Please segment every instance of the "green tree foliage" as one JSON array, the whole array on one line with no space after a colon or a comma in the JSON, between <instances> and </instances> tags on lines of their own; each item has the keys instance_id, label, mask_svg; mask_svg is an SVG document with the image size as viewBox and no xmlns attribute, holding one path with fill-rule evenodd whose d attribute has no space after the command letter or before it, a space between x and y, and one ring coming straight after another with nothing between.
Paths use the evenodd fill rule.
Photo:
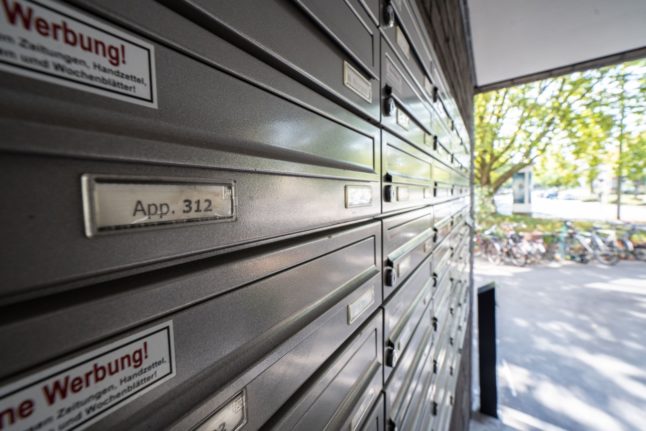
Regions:
<instances>
[{"instance_id":1,"label":"green tree foliage","mask_svg":"<svg viewBox=\"0 0 646 431\"><path fill-rule=\"evenodd\" d=\"M475 102L475 177L484 202L491 202L494 194L517 172L530 165L534 165L537 178L546 185L561 186L572 186L584 181L591 189L603 166L617 157L617 142L624 137L619 124L632 123L632 127L638 129L643 121L643 110L646 105L646 60L578 73L477 95ZM640 166L634 166L632 155L621 159L638 177ZM632 149L640 146L633 143Z\"/></svg>"},{"instance_id":2,"label":"green tree foliage","mask_svg":"<svg viewBox=\"0 0 646 431\"><path fill-rule=\"evenodd\" d=\"M622 154L622 162L623 172L627 180L633 182L634 191L636 195L640 186L646 182L646 131L645 131L628 136L625 142L624 150Z\"/></svg>"},{"instance_id":3,"label":"green tree foliage","mask_svg":"<svg viewBox=\"0 0 646 431\"><path fill-rule=\"evenodd\" d=\"M614 85L615 89L611 92L613 97L609 98L607 105L608 110L614 114L614 118L618 119L615 145L618 149L616 159L616 175L620 178L626 178L634 183L636 194L639 184L646 180L646 174L644 156L644 137L646 130L646 60L635 63L626 63L619 66L613 71ZM617 218L620 214L618 209Z\"/></svg>"}]
</instances>

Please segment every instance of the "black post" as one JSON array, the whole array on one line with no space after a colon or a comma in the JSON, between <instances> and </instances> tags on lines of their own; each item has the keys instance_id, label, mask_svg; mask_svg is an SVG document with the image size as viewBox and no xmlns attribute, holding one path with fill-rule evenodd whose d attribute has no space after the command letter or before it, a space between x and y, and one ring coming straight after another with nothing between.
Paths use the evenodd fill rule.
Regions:
<instances>
[{"instance_id":1,"label":"black post","mask_svg":"<svg viewBox=\"0 0 646 431\"><path fill-rule=\"evenodd\" d=\"M478 320L479 342L480 404L480 410L483 414L497 418L497 406L496 349L495 298L495 283L492 282L478 289Z\"/></svg>"}]
</instances>

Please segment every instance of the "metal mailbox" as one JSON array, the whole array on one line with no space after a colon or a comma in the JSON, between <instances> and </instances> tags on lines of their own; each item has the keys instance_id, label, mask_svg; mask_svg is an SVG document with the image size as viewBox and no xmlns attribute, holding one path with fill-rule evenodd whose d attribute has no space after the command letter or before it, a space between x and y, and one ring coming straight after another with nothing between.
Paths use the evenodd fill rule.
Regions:
<instances>
[{"instance_id":1,"label":"metal mailbox","mask_svg":"<svg viewBox=\"0 0 646 431\"><path fill-rule=\"evenodd\" d=\"M409 393L410 401L407 407L406 413L399 423L399 429L418 429L416 425L423 417L428 410L428 406L425 402L425 396L428 389L427 383L433 376L433 366L432 355L429 353L420 364L421 370L415 377L409 389Z\"/></svg>"},{"instance_id":2,"label":"metal mailbox","mask_svg":"<svg viewBox=\"0 0 646 431\"><path fill-rule=\"evenodd\" d=\"M266 424L265 428L280 430L345 429L355 430L368 421L367 415L373 403L378 399L383 384L381 371L382 359L381 341L382 315L380 311L365 327L360 329L347 346L335 354L333 362L321 370L313 382L307 382L304 391L296 400L290 402L285 412L281 412Z\"/></svg>"},{"instance_id":3,"label":"metal mailbox","mask_svg":"<svg viewBox=\"0 0 646 431\"><path fill-rule=\"evenodd\" d=\"M419 411L417 415L417 420L414 426L418 430L430 430L433 419L438 412L438 407L434 404L433 397L437 384L438 377L434 366L433 371L427 380L425 389L423 391L423 400L420 402ZM430 361L435 365L431 356Z\"/></svg>"},{"instance_id":4,"label":"metal mailbox","mask_svg":"<svg viewBox=\"0 0 646 431\"><path fill-rule=\"evenodd\" d=\"M386 429L384 414L385 409L384 400L384 395L380 394L377 401L367 416L363 426L361 429L364 431L385 431Z\"/></svg>"},{"instance_id":5,"label":"metal mailbox","mask_svg":"<svg viewBox=\"0 0 646 431\"><path fill-rule=\"evenodd\" d=\"M366 116L378 120L379 116L379 36L373 10L359 1L324 3L308 0L255 2L251 0L216 4L202 0L163 0L164 4L201 26L298 80ZM294 43L294 35L298 35L298 43Z\"/></svg>"},{"instance_id":6,"label":"metal mailbox","mask_svg":"<svg viewBox=\"0 0 646 431\"><path fill-rule=\"evenodd\" d=\"M428 396L428 403L431 415L425 429L435 431L439 431L444 429L440 423L441 419L444 414L445 407L443 401L445 389L444 388L445 382L447 378L444 374L436 376Z\"/></svg>"},{"instance_id":7,"label":"metal mailbox","mask_svg":"<svg viewBox=\"0 0 646 431\"><path fill-rule=\"evenodd\" d=\"M429 100L433 100L436 90L433 81L434 70L437 66L437 60L424 29L424 24L420 21L422 14L414 1L400 0L394 0L383 3L382 25L381 30L390 43L401 55L410 61L414 60L423 73L423 77L418 78L419 85L423 88Z\"/></svg>"},{"instance_id":8,"label":"metal mailbox","mask_svg":"<svg viewBox=\"0 0 646 431\"><path fill-rule=\"evenodd\" d=\"M396 289L432 251L433 245L433 213L432 208L423 208L418 210L412 211L387 218L382 220L383 228L384 290L384 300L388 298Z\"/></svg>"},{"instance_id":9,"label":"metal mailbox","mask_svg":"<svg viewBox=\"0 0 646 431\"><path fill-rule=\"evenodd\" d=\"M448 244L445 240L436 247L432 255L432 274L434 286L439 289L443 286L445 281L448 277L450 270L450 264L451 252Z\"/></svg>"},{"instance_id":10,"label":"metal mailbox","mask_svg":"<svg viewBox=\"0 0 646 431\"><path fill-rule=\"evenodd\" d=\"M453 317L451 314L451 302L452 304L451 295L451 282L445 281L444 285L439 286L433 299L433 307L432 311L433 315L433 323L439 334L437 338L439 344L442 345L445 343L448 336L448 328L450 328Z\"/></svg>"},{"instance_id":11,"label":"metal mailbox","mask_svg":"<svg viewBox=\"0 0 646 431\"><path fill-rule=\"evenodd\" d=\"M383 106L381 120L382 126L418 147L430 153L433 147L433 137L431 128L432 120L432 108L414 79L411 77L398 58L387 44L382 43L382 83Z\"/></svg>"},{"instance_id":12,"label":"metal mailbox","mask_svg":"<svg viewBox=\"0 0 646 431\"><path fill-rule=\"evenodd\" d=\"M385 311L384 324L384 370L385 380L389 377L392 371L397 366L398 361L411 338L414 330L431 301L434 291L433 281L430 276L431 267L428 257L415 271L409 278L384 306Z\"/></svg>"},{"instance_id":13,"label":"metal mailbox","mask_svg":"<svg viewBox=\"0 0 646 431\"><path fill-rule=\"evenodd\" d=\"M442 385L438 388L437 397L435 403L437 403L438 407L437 409L438 413L433 422L431 430L436 431L444 430L448 429L449 423L451 418L452 408L450 404L451 390L450 385L451 381L451 377L447 374L439 385Z\"/></svg>"},{"instance_id":14,"label":"metal mailbox","mask_svg":"<svg viewBox=\"0 0 646 431\"><path fill-rule=\"evenodd\" d=\"M468 196L469 192L469 180L459 169L453 168L457 170L452 171L452 179L454 186L454 193L457 198L459 196L464 197Z\"/></svg>"},{"instance_id":15,"label":"metal mailbox","mask_svg":"<svg viewBox=\"0 0 646 431\"><path fill-rule=\"evenodd\" d=\"M382 131L383 193L383 213L426 205L433 201L432 171L432 160L428 155L406 142L385 131Z\"/></svg>"},{"instance_id":16,"label":"metal mailbox","mask_svg":"<svg viewBox=\"0 0 646 431\"><path fill-rule=\"evenodd\" d=\"M379 201L357 206L349 204L349 192L376 197L379 193L378 183L197 169L65 158L8 155L3 158L0 176L4 182L3 199L14 201L22 198L25 186L31 190L30 200L11 211L5 210L0 216L7 230L7 241L15 246L4 250L2 275L6 282L2 288L2 295L14 295L58 283L105 275L111 272L132 270L135 265L170 265L169 258L195 258L204 254L296 232L315 227L320 227L344 220L343 214L350 218L364 218L378 210ZM216 223L206 220L195 223L119 227L91 236L87 226L95 227L85 216L82 186L82 180L89 171L108 184L127 184L136 196L114 197L125 202L126 208L117 213L130 217L133 212L153 212L150 208L168 204L166 211L183 212L188 197L194 208L201 202L205 206L214 197L208 193L202 200L194 200L189 190L199 184L224 184L233 189L229 204L236 210ZM158 200L146 188L156 184L185 186L186 194L179 197L186 202ZM310 209L297 218L294 213L294 207ZM57 244L65 244L65 254L56 249ZM47 208L46 216L37 216L41 208ZM47 178L47 187L42 187L42 178ZM308 199L314 195L321 199L314 201ZM39 271L32 271L36 264Z\"/></svg>"},{"instance_id":17,"label":"metal mailbox","mask_svg":"<svg viewBox=\"0 0 646 431\"><path fill-rule=\"evenodd\" d=\"M386 383L385 391L386 397L386 416L390 427L399 427L404 422L407 409L414 395L414 388L423 372L431 351L432 345L431 341L434 330L430 320L430 313L426 313L418 325L411 340L404 352L400 362Z\"/></svg>"},{"instance_id":18,"label":"metal mailbox","mask_svg":"<svg viewBox=\"0 0 646 431\"><path fill-rule=\"evenodd\" d=\"M22 56L6 55L0 78L2 200L11 203L0 210L5 242L0 273L0 345L4 346L0 376L0 406L10 427L25 417L11 416L11 408L33 398L36 414L17 428L167 429L200 431L257 429L448 430L459 384L470 309L468 207L470 138L435 54L418 3L407 0L282 0L227 2L200 0L40 0L13 0L5 6L2 46L25 53L17 37L43 42ZM66 45L55 34L60 22ZM87 50L81 40L93 41Z\"/></svg>"},{"instance_id":19,"label":"metal mailbox","mask_svg":"<svg viewBox=\"0 0 646 431\"><path fill-rule=\"evenodd\" d=\"M452 199L454 196L454 187L452 181L452 170L438 161L434 160L433 163L434 198L434 202L443 202Z\"/></svg>"},{"instance_id":20,"label":"metal mailbox","mask_svg":"<svg viewBox=\"0 0 646 431\"><path fill-rule=\"evenodd\" d=\"M444 240L448 236L452 229L451 222L451 204L441 203L443 204L437 204L433 206L434 210L435 217L435 221L433 229L434 233L434 243L438 244Z\"/></svg>"},{"instance_id":21,"label":"metal mailbox","mask_svg":"<svg viewBox=\"0 0 646 431\"><path fill-rule=\"evenodd\" d=\"M391 6L392 10L395 10L395 18L391 25L381 27L381 31L383 35L382 44L382 50L387 45L389 49L387 55L395 55L403 69L412 80L416 87L421 90L422 100L430 103L433 99L433 87L430 81L423 61L420 57L417 49L412 45L409 33L409 28L398 19L397 8Z\"/></svg>"},{"instance_id":22,"label":"metal mailbox","mask_svg":"<svg viewBox=\"0 0 646 431\"><path fill-rule=\"evenodd\" d=\"M15 304L3 309L2 316L12 322L0 327L0 343L7 346L12 340L21 339L20 345L3 353L2 386L9 384L9 376L31 375L36 367L56 365L60 358L75 357L80 350L104 345L106 341L147 328L159 322L172 322L174 341L170 341L176 364L176 375L168 381L101 420L101 427L122 429L163 428L177 422L177 429L190 428L200 423L244 390L249 424L263 424L378 308L380 294L379 223L372 223L354 229L332 232L303 240L243 253L226 259L210 259L95 286L91 295L81 292L67 292L35 303ZM159 409L172 400L174 409ZM289 379L284 374L285 368L290 370ZM185 419L179 416L192 411ZM381 340L380 330L374 336Z\"/></svg>"},{"instance_id":23,"label":"metal mailbox","mask_svg":"<svg viewBox=\"0 0 646 431\"><path fill-rule=\"evenodd\" d=\"M448 165L452 164L452 151L450 147L451 142L450 139L450 123L448 123L448 118L442 116L437 112L443 112L437 110L437 103L433 108L433 117L432 128L435 138L432 155L437 159Z\"/></svg>"},{"instance_id":24,"label":"metal mailbox","mask_svg":"<svg viewBox=\"0 0 646 431\"><path fill-rule=\"evenodd\" d=\"M157 110L2 72L0 106L7 115L1 120L5 134L0 146L4 153L0 173L5 185L1 196L7 201L20 201L23 205L1 211L0 218L7 233L6 242L16 245L1 252L4 283L0 296L17 295L29 290L63 284L82 283L89 277L111 277L117 271L130 271L141 265L169 265L172 258L191 259L198 255L354 220L366 219L380 213L380 130L357 117L329 118L158 44L151 43L155 49L156 71L158 104ZM198 218L195 213L217 203L222 204L216 218ZM203 195L205 182L220 187L220 197ZM175 79L178 69L189 75L191 79ZM125 199L129 206L112 205ZM65 254L55 247L64 243ZM30 190L29 199L24 199L24 190Z\"/></svg>"},{"instance_id":25,"label":"metal mailbox","mask_svg":"<svg viewBox=\"0 0 646 431\"><path fill-rule=\"evenodd\" d=\"M427 359L423 373L417 385L414 397L415 402L411 404L402 425L402 429L428 430L428 421L432 414L432 403L428 402L428 395L435 381L434 367L434 363L432 359L432 351Z\"/></svg>"}]
</instances>

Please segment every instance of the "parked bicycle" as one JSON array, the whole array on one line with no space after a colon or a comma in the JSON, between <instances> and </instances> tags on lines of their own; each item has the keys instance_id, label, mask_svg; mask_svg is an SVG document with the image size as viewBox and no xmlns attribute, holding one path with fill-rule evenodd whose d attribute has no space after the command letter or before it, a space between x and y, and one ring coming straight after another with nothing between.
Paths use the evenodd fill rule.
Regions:
<instances>
[{"instance_id":1,"label":"parked bicycle","mask_svg":"<svg viewBox=\"0 0 646 431\"><path fill-rule=\"evenodd\" d=\"M522 241L522 237L515 232L508 232L505 236L499 235L495 232L495 226L482 233L482 250L488 261L494 264L500 264L504 262L509 262L517 266L523 266L527 264L527 250L521 245Z\"/></svg>"},{"instance_id":2,"label":"parked bicycle","mask_svg":"<svg viewBox=\"0 0 646 431\"><path fill-rule=\"evenodd\" d=\"M600 263L608 265L615 265L619 260L619 254L617 249L614 245L614 238L612 235L604 238L599 227L595 225L589 233L581 232L575 229L571 222L567 221L564 224L561 236L561 255L575 261L586 263L593 259L597 259Z\"/></svg>"},{"instance_id":3,"label":"parked bicycle","mask_svg":"<svg viewBox=\"0 0 646 431\"><path fill-rule=\"evenodd\" d=\"M626 259L633 258L640 261L646 261L646 244L636 244L633 238L640 232L643 230L633 223L623 234L620 238L616 239L615 243L617 244L618 252L621 258Z\"/></svg>"},{"instance_id":4,"label":"parked bicycle","mask_svg":"<svg viewBox=\"0 0 646 431\"><path fill-rule=\"evenodd\" d=\"M517 229L523 229L527 227L523 224L520 225L511 227L510 230L517 234L520 238L520 246L526 257L526 261L529 263L537 263L541 261L545 258L546 250L542 232L526 232L519 235Z\"/></svg>"},{"instance_id":5,"label":"parked bicycle","mask_svg":"<svg viewBox=\"0 0 646 431\"><path fill-rule=\"evenodd\" d=\"M639 234L645 232L644 227L632 225L621 233L616 229L605 230L598 226L594 226L587 232L577 230L571 222L565 221L561 230L553 233L527 232L527 225L508 223L497 226L493 226L483 232L477 233L475 246L476 254L485 258L490 262L496 264L510 263L517 266L523 266L530 263L537 263L541 261L551 261L558 258L568 259L582 263L586 263L594 259L606 265L615 265L621 258L646 261L646 242L638 243Z\"/></svg>"},{"instance_id":6,"label":"parked bicycle","mask_svg":"<svg viewBox=\"0 0 646 431\"><path fill-rule=\"evenodd\" d=\"M556 260L559 255L560 257L560 236L559 232L550 232L542 234L542 240L544 245L545 251L543 255L543 260L550 261Z\"/></svg>"}]
</instances>

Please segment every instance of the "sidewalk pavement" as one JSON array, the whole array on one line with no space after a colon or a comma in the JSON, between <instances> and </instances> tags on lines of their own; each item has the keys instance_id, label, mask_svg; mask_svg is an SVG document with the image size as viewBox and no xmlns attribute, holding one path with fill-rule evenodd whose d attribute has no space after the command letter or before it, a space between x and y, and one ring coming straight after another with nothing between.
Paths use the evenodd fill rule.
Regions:
<instances>
[{"instance_id":1,"label":"sidewalk pavement","mask_svg":"<svg viewBox=\"0 0 646 431\"><path fill-rule=\"evenodd\" d=\"M481 286L491 281L496 281L497 311L499 412L501 422L476 416L472 422L471 430L552 430L629 431L646 429L646 263L623 261L612 267L592 263L585 265L569 262L547 264L522 268L493 265L477 259L475 287Z\"/></svg>"}]
</instances>

